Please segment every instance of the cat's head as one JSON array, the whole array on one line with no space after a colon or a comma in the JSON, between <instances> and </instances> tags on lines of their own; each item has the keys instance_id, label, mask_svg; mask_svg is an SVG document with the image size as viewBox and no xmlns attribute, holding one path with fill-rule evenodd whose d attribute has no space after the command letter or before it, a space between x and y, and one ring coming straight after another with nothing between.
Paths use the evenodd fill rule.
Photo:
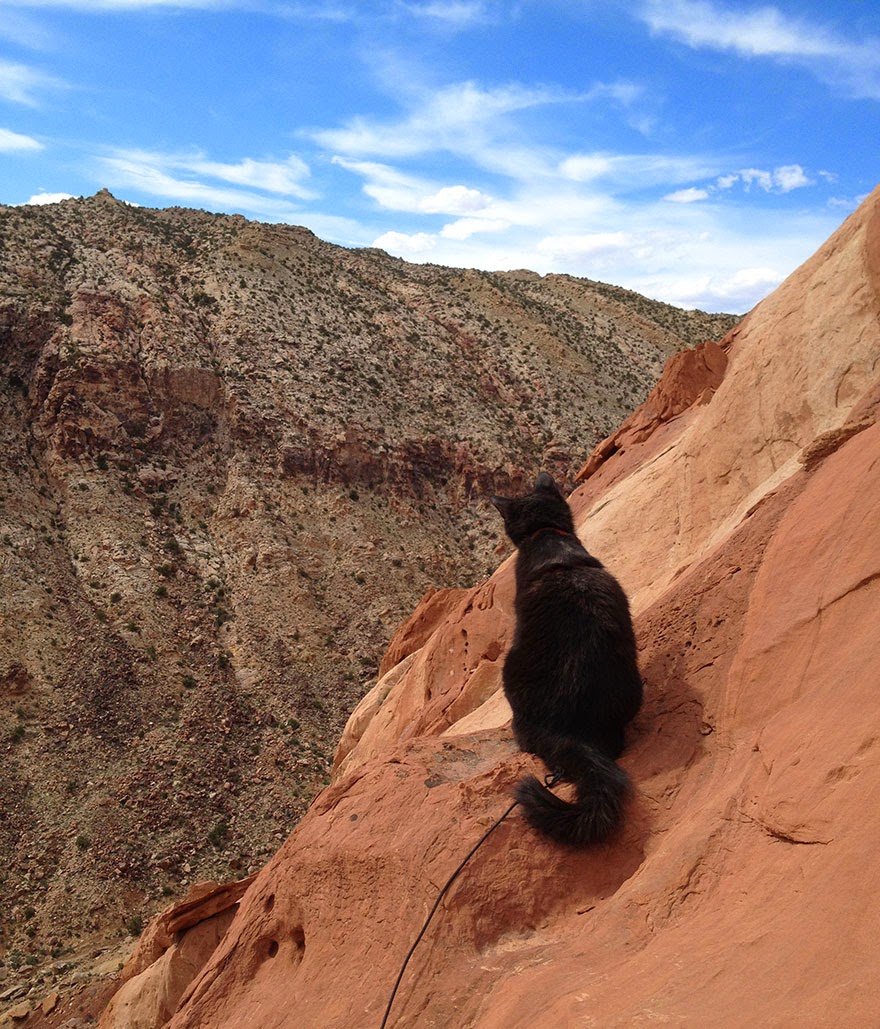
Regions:
<instances>
[{"instance_id":1,"label":"cat's head","mask_svg":"<svg viewBox=\"0 0 880 1029\"><path fill-rule=\"evenodd\" d=\"M568 533L574 533L574 524L570 509L552 477L546 472L542 471L537 478L532 492L522 497L510 498L491 496L490 501L502 516L507 534L517 546L541 529L551 528Z\"/></svg>"}]
</instances>

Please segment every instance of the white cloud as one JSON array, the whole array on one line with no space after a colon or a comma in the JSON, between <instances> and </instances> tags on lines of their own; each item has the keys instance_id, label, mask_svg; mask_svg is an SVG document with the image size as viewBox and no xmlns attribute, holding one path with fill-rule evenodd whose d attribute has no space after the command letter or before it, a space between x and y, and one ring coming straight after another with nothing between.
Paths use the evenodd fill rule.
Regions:
<instances>
[{"instance_id":1,"label":"white cloud","mask_svg":"<svg viewBox=\"0 0 880 1029\"><path fill-rule=\"evenodd\" d=\"M561 162L559 170L562 176L576 182L589 182L610 175L614 169L614 159L609 154L596 153L586 155L580 154L569 157Z\"/></svg>"},{"instance_id":2,"label":"white cloud","mask_svg":"<svg viewBox=\"0 0 880 1029\"><path fill-rule=\"evenodd\" d=\"M635 243L634 239L623 231L615 232L599 232L579 234L565 234L546 236L536 244L537 251L555 260L605 257L631 251Z\"/></svg>"},{"instance_id":3,"label":"white cloud","mask_svg":"<svg viewBox=\"0 0 880 1029\"><path fill-rule=\"evenodd\" d=\"M740 268L728 275L696 275L669 280L664 288L671 302L687 308L695 307L707 310L720 310L738 312L750 309L761 298L767 295L780 284L784 277L778 270L768 267Z\"/></svg>"},{"instance_id":4,"label":"white cloud","mask_svg":"<svg viewBox=\"0 0 880 1029\"><path fill-rule=\"evenodd\" d=\"M845 39L824 26L788 16L773 6L754 7L749 10L740 5L728 7L705 0L643 0L638 14L655 33L672 36L693 48L706 48L734 52L749 58L767 58L797 63L807 68L820 79L842 88L854 96L880 99L880 40L871 38L856 40Z\"/></svg>"},{"instance_id":5,"label":"white cloud","mask_svg":"<svg viewBox=\"0 0 880 1029\"><path fill-rule=\"evenodd\" d=\"M772 192L786 193L792 190L813 184L799 164L778 167L770 171L752 168L740 170L736 175L726 177L724 181L731 180L731 185L738 179L742 181L747 190L754 184L766 192Z\"/></svg>"},{"instance_id":6,"label":"white cloud","mask_svg":"<svg viewBox=\"0 0 880 1029\"><path fill-rule=\"evenodd\" d=\"M43 192L31 196L28 201L25 202L25 206L37 206L57 203L65 200L72 199L72 194L58 192L54 193Z\"/></svg>"},{"instance_id":7,"label":"white cloud","mask_svg":"<svg viewBox=\"0 0 880 1029\"><path fill-rule=\"evenodd\" d=\"M205 206L211 209L244 211L264 217L286 219L294 218L300 208L283 198L286 194L301 198L306 195L296 182L288 177L297 167L275 162L259 162L247 159L236 165L208 161L198 156L190 157L137 150L119 150L99 159L100 179L112 186L129 186L150 195ZM248 185L282 195L272 196L233 187ZM218 179L219 183L204 182L199 176Z\"/></svg>"},{"instance_id":8,"label":"white cloud","mask_svg":"<svg viewBox=\"0 0 880 1029\"><path fill-rule=\"evenodd\" d=\"M38 105L35 93L42 90L64 88L64 83L55 77L23 64L0 59L0 98L16 103L33 107Z\"/></svg>"},{"instance_id":9,"label":"white cloud","mask_svg":"<svg viewBox=\"0 0 880 1029\"><path fill-rule=\"evenodd\" d=\"M490 18L485 4L474 0L433 0L433 2L405 4L405 9L410 13L419 17L436 21L448 27L456 29L464 29L476 24L484 23Z\"/></svg>"},{"instance_id":10,"label":"white cloud","mask_svg":"<svg viewBox=\"0 0 880 1029\"><path fill-rule=\"evenodd\" d=\"M767 193L773 188L773 178L772 173L764 170L750 168L739 171L739 178L744 184L747 190L754 184L756 184Z\"/></svg>"},{"instance_id":11,"label":"white cloud","mask_svg":"<svg viewBox=\"0 0 880 1029\"><path fill-rule=\"evenodd\" d=\"M31 137L6 129L0 128L0 152L6 153L15 152L37 152L44 149L43 144Z\"/></svg>"},{"instance_id":12,"label":"white cloud","mask_svg":"<svg viewBox=\"0 0 880 1029\"><path fill-rule=\"evenodd\" d=\"M331 163L365 178L364 192L386 209L401 211L419 211L420 200L431 190L422 180L399 171L388 164L377 162L351 160L338 156L334 156Z\"/></svg>"},{"instance_id":13,"label":"white cloud","mask_svg":"<svg viewBox=\"0 0 880 1029\"><path fill-rule=\"evenodd\" d=\"M657 186L666 186L715 176L718 169L717 161L709 157L652 153L642 154L612 154L599 152L590 154L575 154L564 159L558 166L559 174L574 182L587 183L605 180L614 192Z\"/></svg>"},{"instance_id":14,"label":"white cloud","mask_svg":"<svg viewBox=\"0 0 880 1029\"><path fill-rule=\"evenodd\" d=\"M844 46L817 27L785 17L775 7L767 6L745 10L741 5L729 10L704 0L648 0L643 6L642 15L653 31L673 35L694 48L702 47L733 50L749 56L814 56L839 52Z\"/></svg>"},{"instance_id":15,"label":"white cloud","mask_svg":"<svg viewBox=\"0 0 880 1029\"><path fill-rule=\"evenodd\" d=\"M311 198L315 195L303 187L300 180L309 176L309 167L295 155L282 162L260 161L246 158L237 164L231 164L209 161L198 158L192 159L177 159L176 167L237 185L248 186L274 193L299 197L304 199Z\"/></svg>"},{"instance_id":16,"label":"white cloud","mask_svg":"<svg viewBox=\"0 0 880 1029\"><path fill-rule=\"evenodd\" d=\"M400 171L385 163L349 160L338 156L333 158L333 163L363 177L365 181L363 191L386 210L426 214L467 215L485 211L493 205L493 199L479 190L460 184L449 186L439 186L435 183Z\"/></svg>"},{"instance_id":17,"label":"white cloud","mask_svg":"<svg viewBox=\"0 0 880 1029\"><path fill-rule=\"evenodd\" d=\"M434 249L437 243L437 236L423 232L410 234L394 231L389 231L376 238L372 245L395 255L405 257L422 255Z\"/></svg>"},{"instance_id":18,"label":"white cloud","mask_svg":"<svg viewBox=\"0 0 880 1029\"><path fill-rule=\"evenodd\" d=\"M333 158L333 163L364 178L363 192L387 210L416 213L424 211L422 206L426 199L437 192L437 187L417 177L401 172L386 163L348 160L337 156Z\"/></svg>"},{"instance_id":19,"label":"white cloud","mask_svg":"<svg viewBox=\"0 0 880 1029\"><path fill-rule=\"evenodd\" d=\"M673 192L664 196L663 199L671 202L684 204L696 202L706 199L710 193L705 189L690 187Z\"/></svg>"},{"instance_id":20,"label":"white cloud","mask_svg":"<svg viewBox=\"0 0 880 1029\"><path fill-rule=\"evenodd\" d=\"M423 199L419 205L421 210L427 213L460 214L469 214L484 210L492 203L491 198L477 190L461 185L456 185L441 188L433 195Z\"/></svg>"},{"instance_id":21,"label":"white cloud","mask_svg":"<svg viewBox=\"0 0 880 1029\"><path fill-rule=\"evenodd\" d=\"M812 181L806 175L803 169L800 165L789 165L776 168L773 173L773 177L774 185L782 192L788 192L794 189L812 185Z\"/></svg>"},{"instance_id":22,"label":"white cloud","mask_svg":"<svg viewBox=\"0 0 880 1029\"><path fill-rule=\"evenodd\" d=\"M544 88L530 88L514 84L486 90L471 82L461 82L410 97L410 113L398 121L382 122L361 117L352 118L343 128L315 131L312 137L323 146L348 158L379 157L388 160L444 151L450 153L468 156L479 163L500 166L509 165L510 157L521 160L524 151L517 147L512 150L498 142L503 134L506 116L543 105L576 101L578 97L561 91ZM529 148L526 152L532 161L533 151Z\"/></svg>"},{"instance_id":23,"label":"white cloud","mask_svg":"<svg viewBox=\"0 0 880 1029\"><path fill-rule=\"evenodd\" d=\"M441 236L447 239L465 240L478 233L505 231L511 227L511 222L501 219L479 218L464 218L448 224L441 231Z\"/></svg>"}]
</instances>

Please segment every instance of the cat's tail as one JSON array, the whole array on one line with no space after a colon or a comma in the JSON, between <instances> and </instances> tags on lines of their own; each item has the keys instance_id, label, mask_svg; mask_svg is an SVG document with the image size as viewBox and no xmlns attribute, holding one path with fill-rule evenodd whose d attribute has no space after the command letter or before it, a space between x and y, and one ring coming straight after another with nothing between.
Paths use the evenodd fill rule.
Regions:
<instances>
[{"instance_id":1,"label":"cat's tail","mask_svg":"<svg viewBox=\"0 0 880 1029\"><path fill-rule=\"evenodd\" d=\"M587 743L557 736L550 736L541 741L540 756L563 779L576 785L576 801L570 802L555 795L533 775L527 775L517 784L515 795L522 807L526 819L532 827L555 841L576 846L599 842L611 834L621 821L625 797L631 788L628 776L615 762Z\"/></svg>"}]
</instances>

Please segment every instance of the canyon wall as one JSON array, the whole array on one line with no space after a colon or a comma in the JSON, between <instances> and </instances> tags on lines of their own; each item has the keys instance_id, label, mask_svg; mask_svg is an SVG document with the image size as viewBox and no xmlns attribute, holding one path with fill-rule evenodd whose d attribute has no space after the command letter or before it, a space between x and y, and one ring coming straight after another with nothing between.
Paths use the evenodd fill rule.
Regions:
<instances>
[{"instance_id":1,"label":"canyon wall","mask_svg":"<svg viewBox=\"0 0 880 1029\"><path fill-rule=\"evenodd\" d=\"M446 896L404 975L387 1024L399 1027L520 1027L676 1025L875 1026L880 1012L874 981L880 950L880 892L871 865L880 840L880 706L877 631L880 608L880 194L878 189L822 248L720 343L689 358L672 358L651 397L586 461L571 500L580 537L620 579L632 598L646 697L622 760L635 785L623 829L603 846L569 851L538 837L515 811L488 838ZM512 628L512 559L474 589L432 591L395 635L376 684L353 713L337 749L332 782L239 900L229 893L171 934L172 909L122 974L125 984L101 1017L102 1029L168 1025L172 1029L344 1029L379 1026L398 971L444 882L473 845L509 806L511 786L526 768L544 771L516 749L499 676Z\"/></svg>"}]
</instances>

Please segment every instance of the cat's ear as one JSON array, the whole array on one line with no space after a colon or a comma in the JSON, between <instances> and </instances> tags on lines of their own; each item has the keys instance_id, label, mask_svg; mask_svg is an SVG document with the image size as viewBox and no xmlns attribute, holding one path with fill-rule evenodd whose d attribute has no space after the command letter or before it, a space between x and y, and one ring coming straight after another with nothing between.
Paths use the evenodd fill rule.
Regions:
<instances>
[{"instance_id":1,"label":"cat's ear","mask_svg":"<svg viewBox=\"0 0 880 1029\"><path fill-rule=\"evenodd\" d=\"M490 503L499 511L503 518L506 518L510 508L511 500L507 498L491 495L489 498Z\"/></svg>"},{"instance_id":2,"label":"cat's ear","mask_svg":"<svg viewBox=\"0 0 880 1029\"><path fill-rule=\"evenodd\" d=\"M546 490L554 493L559 494L559 490L551 475L545 471L542 471L538 476L535 482L535 490Z\"/></svg>"}]
</instances>

